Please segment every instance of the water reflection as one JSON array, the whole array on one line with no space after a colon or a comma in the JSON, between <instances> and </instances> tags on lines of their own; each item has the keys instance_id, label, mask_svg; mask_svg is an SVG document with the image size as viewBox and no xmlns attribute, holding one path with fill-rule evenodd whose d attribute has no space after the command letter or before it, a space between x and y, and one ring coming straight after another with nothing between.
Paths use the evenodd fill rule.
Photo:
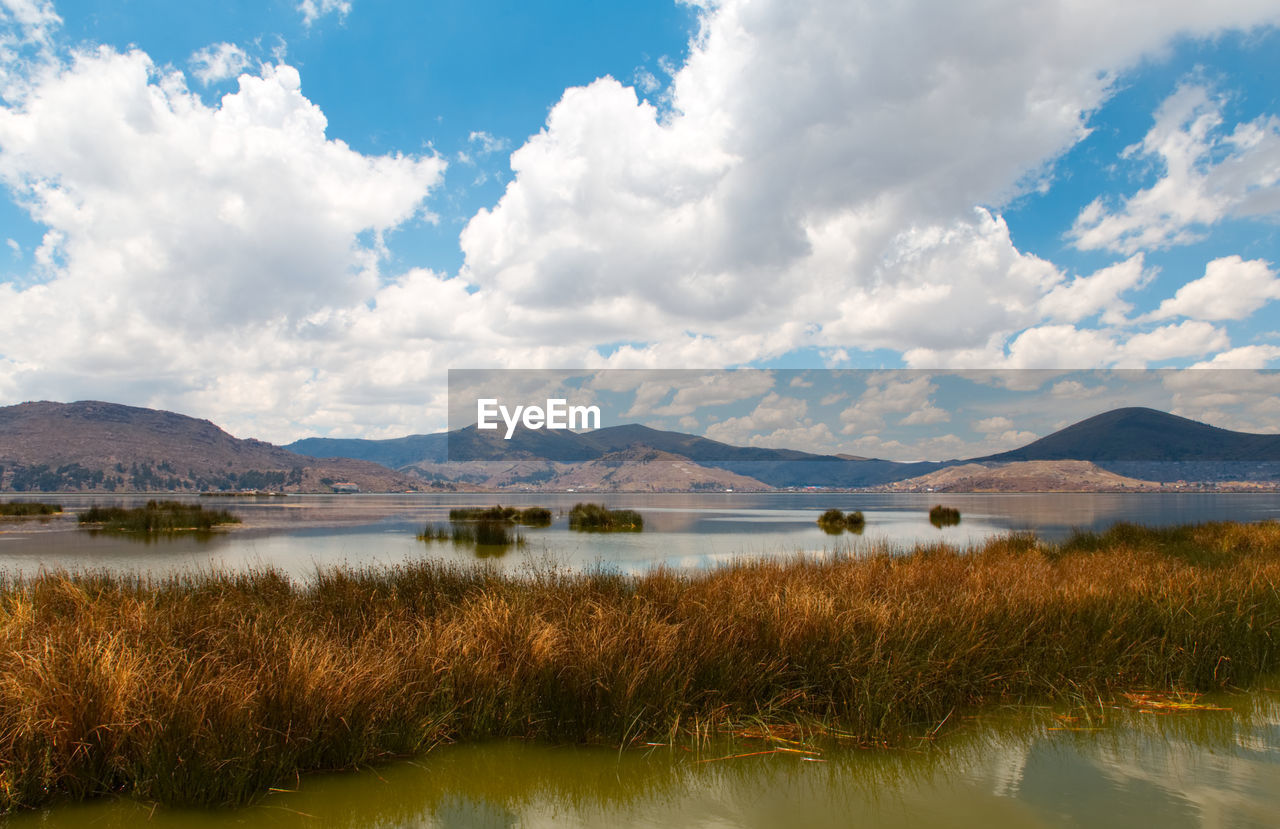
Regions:
<instances>
[{"instance_id":1,"label":"water reflection","mask_svg":"<svg viewBox=\"0 0 1280 829\"><path fill-rule=\"evenodd\" d=\"M516 507L544 506L554 514L550 527L526 528L528 545L499 555L489 550L486 558L512 570L548 560L572 568L604 566L623 572L640 572L656 566L705 567L737 558L864 551L943 542L963 547L1012 531L1032 531L1047 539L1063 538L1074 527L1101 530L1120 520L1159 525L1215 520L1258 520L1280 517L1280 494L948 494L945 501L964 515L961 524L934 529L927 516L938 495L893 493L590 494L589 499L613 509L636 509L646 521L643 533L578 534L568 530L567 512L584 494L502 494L502 503ZM217 505L242 517L244 525L208 538L158 538L142 544L121 536L107 538L76 530L76 514L92 504L144 504L149 496L58 496L68 514L39 526L26 522L0 524L0 570L32 573L42 567L93 568L164 573L179 570L273 566L302 581L311 578L320 566L395 564L427 557L467 561L475 558L474 551L441 544L425 545L415 539L426 523L446 521L452 508L493 506L494 494L403 494L219 499ZM827 508L864 514L863 534L827 535L815 520Z\"/></svg>"},{"instance_id":2,"label":"water reflection","mask_svg":"<svg viewBox=\"0 0 1280 829\"><path fill-rule=\"evenodd\" d=\"M703 746L697 750L661 746L626 750L504 742L440 747L420 758L360 773L304 777L296 791L272 793L248 809L218 812L171 810L125 800L53 807L46 812L13 816L5 825L17 829L56 822L60 826L130 827L143 819L156 828L246 825L293 827L659 827L921 826L1000 827L1089 826L1233 827L1274 826L1280 816L1280 695L1261 693L1224 700L1234 711L1165 715L1109 711L1109 723L1056 719L1048 712L1023 709L968 718L940 741L893 751L824 746L815 763L792 753L731 757L768 747L758 742Z\"/></svg>"}]
</instances>

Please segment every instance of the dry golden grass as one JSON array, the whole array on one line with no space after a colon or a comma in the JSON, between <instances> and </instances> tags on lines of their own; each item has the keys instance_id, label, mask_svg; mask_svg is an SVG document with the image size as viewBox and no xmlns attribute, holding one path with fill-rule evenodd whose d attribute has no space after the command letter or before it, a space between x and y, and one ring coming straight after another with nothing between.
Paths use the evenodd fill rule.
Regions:
<instances>
[{"instance_id":1,"label":"dry golden grass","mask_svg":"<svg viewBox=\"0 0 1280 829\"><path fill-rule=\"evenodd\" d=\"M1054 546L1013 535L966 554L940 546L863 558L756 560L705 572L655 571L639 577L545 571L519 576L426 562L392 569L327 571L303 587L274 572L188 576L157 582L96 574L52 574L0 584L0 810L120 792L173 804L240 804L306 770L347 768L421 751L441 741L503 736L630 743L763 723L837 729L871 743L929 729L957 709L995 701L1111 698L1125 691L1192 691L1246 683L1275 668L1280 606L1280 523L1147 530L1128 526Z\"/></svg>"}]
</instances>

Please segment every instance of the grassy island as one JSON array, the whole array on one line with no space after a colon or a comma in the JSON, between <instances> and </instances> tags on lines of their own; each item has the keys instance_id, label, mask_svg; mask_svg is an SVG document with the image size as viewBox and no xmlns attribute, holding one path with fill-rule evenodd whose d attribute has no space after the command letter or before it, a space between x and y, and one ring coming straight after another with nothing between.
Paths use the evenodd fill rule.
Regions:
<instances>
[{"instance_id":1,"label":"grassy island","mask_svg":"<svg viewBox=\"0 0 1280 829\"><path fill-rule=\"evenodd\" d=\"M862 555L758 559L697 571L656 570L639 575L548 570L509 576L492 567L424 562L387 568L325 570L304 586L277 572L205 573L155 580L138 576L50 573L0 581L0 809L35 807L55 799L124 794L174 805L245 804L271 786L294 786L297 771L349 768L420 752L441 742L508 736L630 745L688 739L752 724L785 723L872 744L930 732L980 705L1065 700L1097 704L1129 691L1205 690L1253 683L1280 664L1280 522L1150 529L1128 525L1050 545L1025 534L1003 537L966 552L939 543L904 552L874 547Z\"/></svg>"},{"instance_id":2,"label":"grassy island","mask_svg":"<svg viewBox=\"0 0 1280 829\"><path fill-rule=\"evenodd\" d=\"M944 527L959 525L961 518L959 510L941 505L936 505L930 509L929 516L930 523L940 529Z\"/></svg>"},{"instance_id":3,"label":"grassy island","mask_svg":"<svg viewBox=\"0 0 1280 829\"><path fill-rule=\"evenodd\" d=\"M531 507L524 509L498 506L484 508L455 508L450 510L448 519L452 522L473 521L486 521L501 522L531 526L549 526L552 522L552 513L549 509L541 507Z\"/></svg>"},{"instance_id":4,"label":"grassy island","mask_svg":"<svg viewBox=\"0 0 1280 829\"><path fill-rule=\"evenodd\" d=\"M62 507L58 504L35 502L12 501L5 503L0 503L0 517L25 517L48 516L62 513Z\"/></svg>"},{"instance_id":5,"label":"grassy island","mask_svg":"<svg viewBox=\"0 0 1280 829\"><path fill-rule=\"evenodd\" d=\"M122 532L152 533L159 532L208 532L218 525L241 522L239 518L226 510L205 510L202 505L171 501L149 500L144 507L133 508L93 506L79 515L80 526L89 529Z\"/></svg>"},{"instance_id":6,"label":"grassy island","mask_svg":"<svg viewBox=\"0 0 1280 829\"><path fill-rule=\"evenodd\" d=\"M823 512L816 521L820 527L829 534L839 534L847 530L856 533L861 533L865 527L865 517L861 511L845 513L838 509L830 509Z\"/></svg>"},{"instance_id":7,"label":"grassy island","mask_svg":"<svg viewBox=\"0 0 1280 829\"><path fill-rule=\"evenodd\" d=\"M626 532L638 532L643 530L643 518L638 512L631 510L610 510L602 504L590 503L578 503L570 510L568 522L570 529L583 531Z\"/></svg>"}]
</instances>

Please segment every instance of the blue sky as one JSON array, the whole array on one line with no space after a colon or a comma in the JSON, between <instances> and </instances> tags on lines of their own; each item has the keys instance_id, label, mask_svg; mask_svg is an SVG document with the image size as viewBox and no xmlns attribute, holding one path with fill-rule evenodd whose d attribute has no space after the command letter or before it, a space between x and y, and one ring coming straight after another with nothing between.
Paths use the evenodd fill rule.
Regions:
<instances>
[{"instance_id":1,"label":"blue sky","mask_svg":"<svg viewBox=\"0 0 1280 829\"><path fill-rule=\"evenodd\" d=\"M1272 2L990 2L980 15L954 4L724 0L700 2L416 3L322 0L206 4L0 0L0 404L96 398L205 416L238 434L283 442L307 435L385 437L444 428L448 368L1126 369L1208 367L1243 370L1280 366L1280 183L1280 9ZM1169 398L1169 406L1231 426L1280 430L1273 374L1233 374L1240 389ZM846 432L847 419L811 401L794 418L828 425L821 451L899 452L898 412L873 434ZM756 430L743 442L780 440Z\"/></svg>"}]
</instances>

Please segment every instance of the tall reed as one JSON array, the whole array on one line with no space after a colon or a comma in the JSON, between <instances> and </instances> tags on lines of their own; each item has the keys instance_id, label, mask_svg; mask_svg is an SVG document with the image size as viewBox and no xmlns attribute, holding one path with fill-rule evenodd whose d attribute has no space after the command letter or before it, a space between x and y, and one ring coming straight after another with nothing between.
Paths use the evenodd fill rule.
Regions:
<instances>
[{"instance_id":1,"label":"tall reed","mask_svg":"<svg viewBox=\"0 0 1280 829\"><path fill-rule=\"evenodd\" d=\"M1018 534L967 552L936 544L900 556L879 548L859 557L746 560L709 571L656 570L637 576L544 569L510 576L488 567L425 562L386 568L325 570L303 586L274 571L177 576L162 580L95 573L57 573L0 581L0 808L33 807L59 797L85 798L118 792L185 806L239 804L305 770L349 768L420 751L440 742L500 736L627 743L763 721L834 727L868 742L889 741L945 721L952 711L987 703L1111 696L1127 689L1200 689L1247 684L1277 667L1280 601L1280 523L1147 530L1129 526L1051 546Z\"/></svg>"}]
</instances>

